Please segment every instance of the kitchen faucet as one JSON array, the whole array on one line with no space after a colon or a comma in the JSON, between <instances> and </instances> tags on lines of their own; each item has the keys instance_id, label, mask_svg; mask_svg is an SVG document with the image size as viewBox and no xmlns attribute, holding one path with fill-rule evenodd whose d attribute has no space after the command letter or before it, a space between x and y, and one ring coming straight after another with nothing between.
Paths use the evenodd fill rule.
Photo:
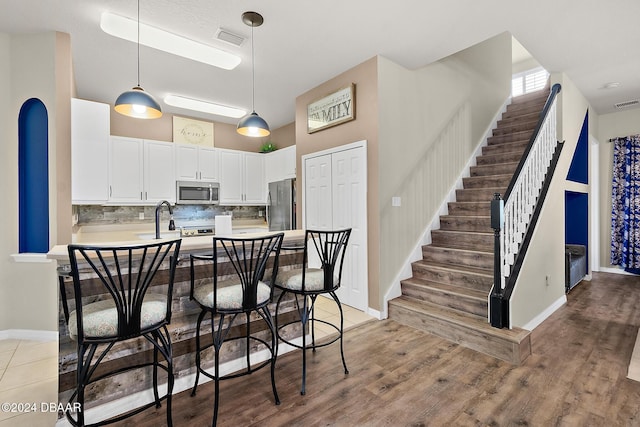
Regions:
<instances>
[{"instance_id":1,"label":"kitchen faucet","mask_svg":"<svg viewBox=\"0 0 640 427\"><path fill-rule=\"evenodd\" d=\"M167 206L169 211L170 217L169 225L168 229L171 231L175 230L175 225L173 217L173 211L171 206L169 202L165 200L163 200L156 205L155 214L155 239L161 239L160 232L160 211L162 206L165 205Z\"/></svg>"}]
</instances>

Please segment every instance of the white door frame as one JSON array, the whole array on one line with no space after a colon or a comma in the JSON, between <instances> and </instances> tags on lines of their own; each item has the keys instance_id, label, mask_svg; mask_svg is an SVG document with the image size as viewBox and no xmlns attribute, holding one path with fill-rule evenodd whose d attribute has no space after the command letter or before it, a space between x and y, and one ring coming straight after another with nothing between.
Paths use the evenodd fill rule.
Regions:
<instances>
[{"instance_id":1,"label":"white door frame","mask_svg":"<svg viewBox=\"0 0 640 427\"><path fill-rule=\"evenodd\" d=\"M306 229L306 199L305 195L306 171L305 162L308 159L358 148L364 148L365 152L364 172L366 184L367 170L367 165L366 158L367 140L363 140L327 149L311 153L301 156L302 174L302 186L301 184L302 195L301 199L302 205L302 228ZM367 267L365 270L366 278L365 276L366 283L363 290L362 297L364 300L362 306L366 307L365 312L369 312L371 311L368 304L368 250L365 254L365 258L367 262ZM366 214L367 211L367 203L368 197L365 197L365 205L363 209ZM365 215L366 221L368 223L367 215Z\"/></svg>"}]
</instances>

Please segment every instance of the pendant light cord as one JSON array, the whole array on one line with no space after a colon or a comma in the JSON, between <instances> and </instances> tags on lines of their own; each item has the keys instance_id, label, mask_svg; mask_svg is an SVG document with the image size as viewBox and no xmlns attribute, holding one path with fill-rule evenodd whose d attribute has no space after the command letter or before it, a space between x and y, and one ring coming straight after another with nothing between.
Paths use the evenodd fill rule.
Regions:
<instances>
[{"instance_id":1,"label":"pendant light cord","mask_svg":"<svg viewBox=\"0 0 640 427\"><path fill-rule=\"evenodd\" d=\"M137 86L140 87L140 0L138 0L137 3Z\"/></svg>"},{"instance_id":2,"label":"pendant light cord","mask_svg":"<svg viewBox=\"0 0 640 427\"><path fill-rule=\"evenodd\" d=\"M252 111L256 112L255 111L255 69L254 46L254 22L252 19L251 32L251 44L252 66Z\"/></svg>"}]
</instances>

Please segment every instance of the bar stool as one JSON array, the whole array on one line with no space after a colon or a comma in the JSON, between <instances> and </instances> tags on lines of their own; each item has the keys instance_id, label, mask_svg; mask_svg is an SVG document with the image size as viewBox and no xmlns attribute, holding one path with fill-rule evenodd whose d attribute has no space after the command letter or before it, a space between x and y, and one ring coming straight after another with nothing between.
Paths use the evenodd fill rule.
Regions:
<instances>
[{"instance_id":1,"label":"bar stool","mask_svg":"<svg viewBox=\"0 0 640 427\"><path fill-rule=\"evenodd\" d=\"M276 405L280 403L275 382L275 365L277 354L277 336L271 314L268 307L273 295L273 285L278 269L278 260L284 233L278 233L259 238L213 238L213 251L211 255L197 255L193 253L190 257L191 279L191 299L197 302L201 310L197 320L196 337L196 376L191 395L195 396L200 373L215 381L213 421L212 426L217 424L219 401L219 381L250 374L267 365L271 365L271 383ZM220 360L219 353L224 342L245 339L246 368L238 372L221 376L219 366ZM260 337L251 334L251 327L250 315L254 311L264 320L271 336L270 343ZM211 280L196 279L196 265L197 261L211 261L213 265L213 274ZM270 356L266 361L251 364L251 341L269 350ZM214 349L214 373L212 374L201 367L201 352L211 347ZM207 313L211 320L211 342L203 345L201 337L201 324ZM238 315L243 314L246 322L244 335L228 337ZM263 279L269 262L273 263L268 283Z\"/></svg>"},{"instance_id":2,"label":"bar stool","mask_svg":"<svg viewBox=\"0 0 640 427\"><path fill-rule=\"evenodd\" d=\"M276 328L280 341L302 350L302 380L301 395L306 394L306 350L310 348L315 352L317 348L326 346L339 340L341 356L345 374L349 374L344 356L343 345L343 311L336 290L340 287L345 254L351 231L350 229L327 231L307 230L305 234L305 243L303 249L303 268L294 269L280 272L276 279L275 287L281 291L276 306ZM336 325L325 320L316 319L314 315L314 307L317 297L323 294L328 294L336 303L340 313L340 324ZM282 301L286 294L293 294L299 319L295 319L282 325L278 325L278 313ZM316 344L314 326L315 321L325 324L335 329L339 333L336 337L320 344ZM299 322L302 327L302 346L284 338L281 330L287 326ZM311 345L307 345L307 326L310 320Z\"/></svg>"},{"instance_id":3,"label":"bar stool","mask_svg":"<svg viewBox=\"0 0 640 427\"><path fill-rule=\"evenodd\" d=\"M174 379L171 340L166 326L171 320L171 303L175 271L178 260L181 239L156 241L146 244L121 246L97 245L69 245L70 275L73 282L75 310L68 314L63 277L67 272L61 272L60 281L69 335L77 344L77 385L66 407L75 407L74 402L80 406L75 419L69 410L65 415L73 426L85 426L85 388L91 384L127 371L151 366L154 400L126 413L90 425L97 426L114 423L141 412L153 406L160 407L162 400L166 400L167 425L172 426L171 401ZM105 366L98 367L116 343L139 338L145 338L152 346L154 360L126 366L116 363L119 367L104 373ZM158 368L167 373L167 393L160 397L158 387ZM164 364L158 357L164 358Z\"/></svg>"}]
</instances>

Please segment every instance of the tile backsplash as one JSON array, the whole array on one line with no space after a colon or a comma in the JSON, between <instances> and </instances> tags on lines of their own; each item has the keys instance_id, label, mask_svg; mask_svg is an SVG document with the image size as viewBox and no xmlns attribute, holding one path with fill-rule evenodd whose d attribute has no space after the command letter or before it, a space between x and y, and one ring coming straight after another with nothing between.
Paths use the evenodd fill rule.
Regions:
<instances>
[{"instance_id":1,"label":"tile backsplash","mask_svg":"<svg viewBox=\"0 0 640 427\"><path fill-rule=\"evenodd\" d=\"M142 224L155 223L155 206L112 206L90 205L74 205L73 210L74 216L77 215L77 226L92 225L123 224ZM205 224L213 222L215 215L222 215L231 213L234 219L264 219L265 206L230 206L208 205L174 205L173 209L174 219L177 227L184 223L201 223ZM168 213L166 207L162 207L162 219L168 219Z\"/></svg>"}]
</instances>

